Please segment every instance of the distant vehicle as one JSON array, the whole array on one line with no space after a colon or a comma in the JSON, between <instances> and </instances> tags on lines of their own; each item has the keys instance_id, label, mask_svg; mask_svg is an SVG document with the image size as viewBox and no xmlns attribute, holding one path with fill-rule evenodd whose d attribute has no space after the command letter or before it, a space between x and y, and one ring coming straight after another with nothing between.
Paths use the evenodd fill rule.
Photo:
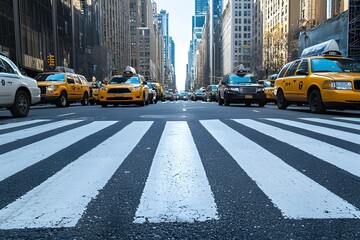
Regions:
<instances>
[{"instance_id":1,"label":"distant vehicle","mask_svg":"<svg viewBox=\"0 0 360 240\"><path fill-rule=\"evenodd\" d=\"M276 103L276 98L274 92L275 88L274 85L274 81L266 80L259 80L258 82L264 86L264 91L266 95L266 99L267 103L271 102Z\"/></svg>"},{"instance_id":2,"label":"distant vehicle","mask_svg":"<svg viewBox=\"0 0 360 240\"><path fill-rule=\"evenodd\" d=\"M244 68L240 68L236 73L231 73L224 76L218 87L218 104L228 106L232 103L245 103L246 106L251 106L252 103L255 103L262 107L266 106L266 95L264 91L264 86L258 83L257 79L253 75L246 72Z\"/></svg>"},{"instance_id":3,"label":"distant vehicle","mask_svg":"<svg viewBox=\"0 0 360 240\"><path fill-rule=\"evenodd\" d=\"M149 88L149 94L148 99L149 97L149 102L150 104L154 104L154 103L156 104L158 100L157 97L157 93L155 85L155 83L149 82L148 81L147 85Z\"/></svg>"},{"instance_id":4,"label":"distant vehicle","mask_svg":"<svg viewBox=\"0 0 360 240\"><path fill-rule=\"evenodd\" d=\"M206 99L205 100L206 94L206 90L204 89L199 89L195 91L192 96L192 100L195 101L200 100L205 101Z\"/></svg>"},{"instance_id":5,"label":"distant vehicle","mask_svg":"<svg viewBox=\"0 0 360 240\"><path fill-rule=\"evenodd\" d=\"M107 107L109 103L116 107L121 104L136 104L140 106L144 106L149 104L149 89L147 83L142 75L136 73L135 69L129 66L125 68L125 69L122 75L116 75L112 77L108 83L102 85L99 91L99 96L98 94L99 101L102 107Z\"/></svg>"},{"instance_id":6,"label":"distant vehicle","mask_svg":"<svg viewBox=\"0 0 360 240\"><path fill-rule=\"evenodd\" d=\"M217 95L218 85L209 85L206 89L206 101L212 102L213 101L217 101Z\"/></svg>"},{"instance_id":7,"label":"distant vehicle","mask_svg":"<svg viewBox=\"0 0 360 240\"><path fill-rule=\"evenodd\" d=\"M186 92L179 92L177 95L177 100L181 100L188 101L188 96Z\"/></svg>"},{"instance_id":8,"label":"distant vehicle","mask_svg":"<svg viewBox=\"0 0 360 240\"><path fill-rule=\"evenodd\" d=\"M25 117L28 115L31 105L36 103L40 101L40 88L38 88L36 80L26 76L22 74L15 64L8 58L4 55L0 53L0 108L6 108L10 110L11 114L15 117Z\"/></svg>"},{"instance_id":9,"label":"distant vehicle","mask_svg":"<svg viewBox=\"0 0 360 240\"><path fill-rule=\"evenodd\" d=\"M304 104L308 104L311 112L316 113L322 113L329 109L360 109L360 63L352 59L343 57L335 40L330 40L305 49L304 49L300 59L294 61L286 64L281 70L278 77L275 81L275 92L278 109L286 109L289 105L294 104L299 105Z\"/></svg>"},{"instance_id":10,"label":"distant vehicle","mask_svg":"<svg viewBox=\"0 0 360 240\"><path fill-rule=\"evenodd\" d=\"M174 95L173 93L167 90L164 91L165 96L165 100L175 101L173 100L175 100Z\"/></svg>"},{"instance_id":11,"label":"distant vehicle","mask_svg":"<svg viewBox=\"0 0 360 240\"><path fill-rule=\"evenodd\" d=\"M41 103L49 103L54 104L58 107L66 107L75 102L80 102L84 106L89 105L90 89L89 85L85 78L81 79L80 75L74 73L72 69L62 67L55 69L60 71L40 73L35 77L41 90Z\"/></svg>"}]
</instances>

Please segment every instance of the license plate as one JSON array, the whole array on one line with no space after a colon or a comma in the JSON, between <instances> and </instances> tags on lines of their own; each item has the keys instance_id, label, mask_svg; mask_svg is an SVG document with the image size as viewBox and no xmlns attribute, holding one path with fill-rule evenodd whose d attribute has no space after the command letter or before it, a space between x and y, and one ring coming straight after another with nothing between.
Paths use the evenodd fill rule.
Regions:
<instances>
[{"instance_id":1,"label":"license plate","mask_svg":"<svg viewBox=\"0 0 360 240\"><path fill-rule=\"evenodd\" d=\"M253 96L251 95L245 95L245 99L252 99Z\"/></svg>"},{"instance_id":2,"label":"license plate","mask_svg":"<svg viewBox=\"0 0 360 240\"><path fill-rule=\"evenodd\" d=\"M123 97L123 94L115 94L115 97Z\"/></svg>"}]
</instances>

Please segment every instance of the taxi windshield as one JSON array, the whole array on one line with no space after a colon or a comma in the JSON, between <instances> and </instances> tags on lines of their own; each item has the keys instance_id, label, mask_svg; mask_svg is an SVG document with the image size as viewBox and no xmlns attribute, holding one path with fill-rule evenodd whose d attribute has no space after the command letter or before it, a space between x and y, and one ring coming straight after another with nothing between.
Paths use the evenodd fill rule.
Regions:
<instances>
[{"instance_id":1,"label":"taxi windshield","mask_svg":"<svg viewBox=\"0 0 360 240\"><path fill-rule=\"evenodd\" d=\"M345 59L337 58L339 59L331 58L316 58L311 60L312 70L312 72L344 72L348 73L353 72L359 73L360 71L360 63L354 60L350 59Z\"/></svg>"},{"instance_id":2,"label":"taxi windshield","mask_svg":"<svg viewBox=\"0 0 360 240\"><path fill-rule=\"evenodd\" d=\"M113 77L109 82L108 84L138 84L140 83L139 78L136 76L129 77L125 76L116 76L118 77Z\"/></svg>"},{"instance_id":3,"label":"taxi windshield","mask_svg":"<svg viewBox=\"0 0 360 240\"><path fill-rule=\"evenodd\" d=\"M257 83L257 79L255 77L247 75L242 76L234 75L230 75L229 78L229 84L247 83Z\"/></svg>"},{"instance_id":4,"label":"taxi windshield","mask_svg":"<svg viewBox=\"0 0 360 240\"><path fill-rule=\"evenodd\" d=\"M35 79L38 81L55 81L64 82L65 80L65 74L63 73L50 73L48 74L39 74Z\"/></svg>"}]
</instances>

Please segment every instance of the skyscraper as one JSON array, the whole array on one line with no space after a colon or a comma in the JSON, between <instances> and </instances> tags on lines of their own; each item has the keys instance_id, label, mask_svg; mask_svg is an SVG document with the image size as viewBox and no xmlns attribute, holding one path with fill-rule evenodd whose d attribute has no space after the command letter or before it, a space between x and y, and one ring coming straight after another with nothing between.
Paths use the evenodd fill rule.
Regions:
<instances>
[{"instance_id":1,"label":"skyscraper","mask_svg":"<svg viewBox=\"0 0 360 240\"><path fill-rule=\"evenodd\" d=\"M208 0L195 0L195 15L205 15L207 10L208 10Z\"/></svg>"}]
</instances>

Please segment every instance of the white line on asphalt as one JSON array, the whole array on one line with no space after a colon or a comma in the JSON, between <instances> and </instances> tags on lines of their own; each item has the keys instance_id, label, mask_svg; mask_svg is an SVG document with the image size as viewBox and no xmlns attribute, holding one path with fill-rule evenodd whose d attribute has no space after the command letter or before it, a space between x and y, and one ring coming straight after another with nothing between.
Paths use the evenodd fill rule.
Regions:
<instances>
[{"instance_id":1,"label":"white line on asphalt","mask_svg":"<svg viewBox=\"0 0 360 240\"><path fill-rule=\"evenodd\" d=\"M205 120L200 122L210 133L228 152L237 162L239 165L259 187L272 201L276 207L278 207L286 218L296 219L311 218L319 219L328 218L360 218L360 212L355 207L290 166L285 163L279 158L262 147L239 133L218 120ZM259 125L253 120L235 120L247 126L250 126L259 131ZM265 129L261 127L261 133L268 133L269 127Z\"/></svg>"},{"instance_id":2,"label":"white line on asphalt","mask_svg":"<svg viewBox=\"0 0 360 240\"><path fill-rule=\"evenodd\" d=\"M57 116L59 117L71 115L74 115L76 113L66 113L68 114L63 114Z\"/></svg>"},{"instance_id":3,"label":"white line on asphalt","mask_svg":"<svg viewBox=\"0 0 360 240\"><path fill-rule=\"evenodd\" d=\"M34 127L21 130L0 135L1 136L0 141L0 145L12 142L17 140L22 139L42 133L55 129L73 124L83 121L81 120L61 120L63 121L59 121L41 125L39 126Z\"/></svg>"},{"instance_id":4,"label":"white line on asphalt","mask_svg":"<svg viewBox=\"0 0 360 240\"><path fill-rule=\"evenodd\" d=\"M180 121L167 122L154 157L148 178L134 219L134 223L143 223L147 221L155 223L166 222L187 222L202 221L218 219L217 209L211 189L198 152L189 128L186 122Z\"/></svg>"},{"instance_id":5,"label":"white line on asphalt","mask_svg":"<svg viewBox=\"0 0 360 240\"><path fill-rule=\"evenodd\" d=\"M360 126L357 124L348 123L344 122L331 120L318 118L298 118L300 119L313 122L319 123L323 123L325 124L337 126L347 128L358 130L360 130Z\"/></svg>"},{"instance_id":6,"label":"white line on asphalt","mask_svg":"<svg viewBox=\"0 0 360 240\"><path fill-rule=\"evenodd\" d=\"M261 111L255 110L252 111L255 112L259 113Z\"/></svg>"},{"instance_id":7,"label":"white line on asphalt","mask_svg":"<svg viewBox=\"0 0 360 240\"><path fill-rule=\"evenodd\" d=\"M31 144L0 155L0 181L46 158L84 138L109 126L116 123L116 121L103 121L99 122L93 122L87 125L82 126L65 132L45 139Z\"/></svg>"},{"instance_id":8,"label":"white line on asphalt","mask_svg":"<svg viewBox=\"0 0 360 240\"><path fill-rule=\"evenodd\" d=\"M355 153L339 147L308 137L295 133L281 129L276 127L251 120L245 119L234 120L245 125L264 134L274 138L279 141L286 143L299 149L320 159L338 167L356 176L360 177L360 154ZM330 128L329 131L333 131Z\"/></svg>"},{"instance_id":9,"label":"white line on asphalt","mask_svg":"<svg viewBox=\"0 0 360 240\"><path fill-rule=\"evenodd\" d=\"M9 123L2 125L0 125L0 130L2 130L18 127L24 126L36 123L47 121L50 121L46 119L40 119L38 120L32 120L20 122L13 123Z\"/></svg>"},{"instance_id":10,"label":"white line on asphalt","mask_svg":"<svg viewBox=\"0 0 360 240\"><path fill-rule=\"evenodd\" d=\"M335 119L345 120L357 122L360 122L360 118L353 118L339 117L335 117Z\"/></svg>"},{"instance_id":11,"label":"white line on asphalt","mask_svg":"<svg viewBox=\"0 0 360 240\"><path fill-rule=\"evenodd\" d=\"M318 133L336 138L358 144L360 143L360 135L348 132L337 130L332 128L328 128L316 125L310 124L289 120L283 119L265 118L265 119L283 124L293 127L294 127Z\"/></svg>"},{"instance_id":12,"label":"white line on asphalt","mask_svg":"<svg viewBox=\"0 0 360 240\"><path fill-rule=\"evenodd\" d=\"M0 229L46 228L51 228L74 227L82 216L89 202L96 197L99 192L106 184L120 165L138 143L151 126L153 122L139 122L132 123L108 139L67 166L37 187L6 207L0 210Z\"/></svg>"}]
</instances>

